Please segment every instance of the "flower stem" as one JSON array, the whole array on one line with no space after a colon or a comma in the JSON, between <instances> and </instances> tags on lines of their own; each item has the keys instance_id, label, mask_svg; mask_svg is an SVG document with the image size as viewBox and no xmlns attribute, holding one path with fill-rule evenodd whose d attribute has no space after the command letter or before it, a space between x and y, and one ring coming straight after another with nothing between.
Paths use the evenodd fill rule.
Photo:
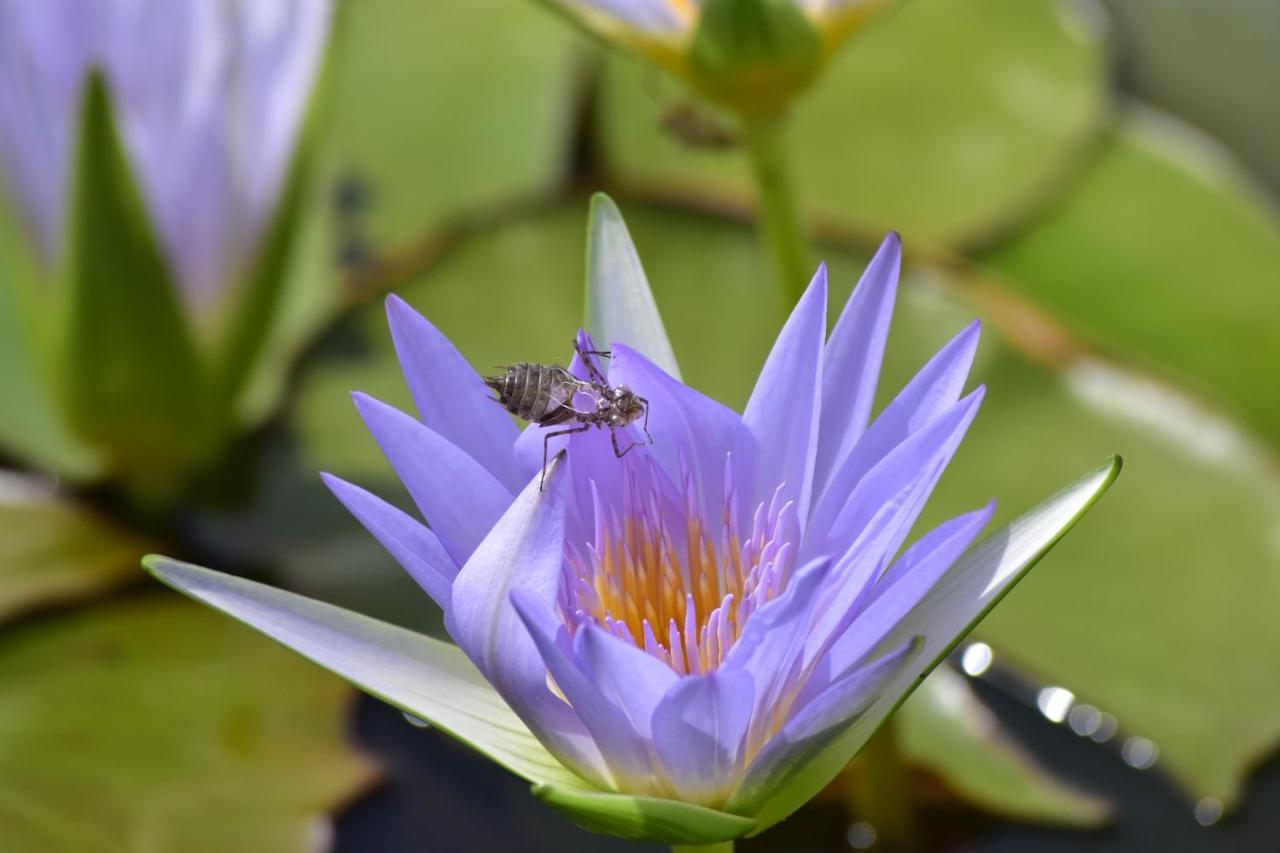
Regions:
<instances>
[{"instance_id":1,"label":"flower stem","mask_svg":"<svg viewBox=\"0 0 1280 853\"><path fill-rule=\"evenodd\" d=\"M788 308L798 300L810 274L810 250L794 186L786 142L786 119L782 116L770 116L744 119L745 136L758 194L761 236L770 254L776 280Z\"/></svg>"},{"instance_id":2,"label":"flower stem","mask_svg":"<svg viewBox=\"0 0 1280 853\"><path fill-rule=\"evenodd\" d=\"M894 721L890 719L880 728L855 759L852 782L848 790L851 799L850 810L861 821L871 825L877 836L876 849L885 853L906 853L919 849L919 839L916 831L905 765L897 743Z\"/></svg>"},{"instance_id":3,"label":"flower stem","mask_svg":"<svg viewBox=\"0 0 1280 853\"><path fill-rule=\"evenodd\" d=\"M734 847L734 840L729 840L721 842L707 845L672 845L672 853L733 853Z\"/></svg>"}]
</instances>

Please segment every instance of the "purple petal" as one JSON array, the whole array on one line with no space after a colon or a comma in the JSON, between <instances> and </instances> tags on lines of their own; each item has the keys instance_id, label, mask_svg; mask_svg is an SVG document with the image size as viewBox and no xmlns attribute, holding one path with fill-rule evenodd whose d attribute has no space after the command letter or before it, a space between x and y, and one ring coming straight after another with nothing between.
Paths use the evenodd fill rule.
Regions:
<instances>
[{"instance_id":1,"label":"purple petal","mask_svg":"<svg viewBox=\"0 0 1280 853\"><path fill-rule=\"evenodd\" d=\"M641 737L648 738L652 735L651 724L655 708L679 678L670 666L638 648L587 623L580 629L574 639L575 655L590 680L605 697L625 713L634 729Z\"/></svg>"},{"instance_id":2,"label":"purple petal","mask_svg":"<svg viewBox=\"0 0 1280 853\"><path fill-rule=\"evenodd\" d=\"M820 518L819 528L831 522L861 478L911 434L931 423L959 399L977 348L980 324L974 321L931 358L871 425L835 471L830 474L824 490L815 502L810 525Z\"/></svg>"},{"instance_id":3,"label":"purple petal","mask_svg":"<svg viewBox=\"0 0 1280 853\"><path fill-rule=\"evenodd\" d=\"M788 684L793 665L803 649L814 611L831 567L830 560L814 560L796 572L780 596L764 605L748 619L742 634L725 659L721 669L725 671L744 671L750 675L755 686L756 701L754 715L761 720L767 719L771 708Z\"/></svg>"},{"instance_id":4,"label":"purple petal","mask_svg":"<svg viewBox=\"0 0 1280 853\"><path fill-rule=\"evenodd\" d=\"M326 473L321 473L323 481L338 499L400 564L443 610L447 610L451 601L451 584L458 571L458 566L449 556L435 535L418 521L362 488Z\"/></svg>"},{"instance_id":5,"label":"purple petal","mask_svg":"<svg viewBox=\"0 0 1280 853\"><path fill-rule=\"evenodd\" d=\"M422 423L471 456L514 494L529 478L516 464L512 447L520 431L503 408L495 404L482 379L445 336L421 315L396 295L390 295L386 301L387 315L398 359Z\"/></svg>"},{"instance_id":6,"label":"purple petal","mask_svg":"<svg viewBox=\"0 0 1280 853\"><path fill-rule=\"evenodd\" d=\"M552 0L572 14L585 17L589 21L594 21L597 15L604 15L628 27L652 34L673 36L678 35L686 29L686 23L668 0ZM606 28L608 24L598 24Z\"/></svg>"},{"instance_id":7,"label":"purple petal","mask_svg":"<svg viewBox=\"0 0 1280 853\"><path fill-rule=\"evenodd\" d=\"M362 417L381 449L454 562L459 565L465 562L511 503L511 493L475 460L443 437L411 417L364 394L356 393L353 398Z\"/></svg>"},{"instance_id":8,"label":"purple petal","mask_svg":"<svg viewBox=\"0 0 1280 853\"><path fill-rule=\"evenodd\" d=\"M980 386L976 390L926 425L911 434L884 456L858 480L838 509L833 494L812 517L804 552L814 556L839 548L841 543L852 542L882 506L907 495L914 484L927 477L936 482L958 448L975 416L985 395L985 387Z\"/></svg>"},{"instance_id":9,"label":"purple petal","mask_svg":"<svg viewBox=\"0 0 1280 853\"><path fill-rule=\"evenodd\" d=\"M970 546L991 518L995 507L994 502L984 508L953 519L939 526L916 542L885 574L871 591L866 604L847 624L825 653L822 664L828 680L838 678L855 666L885 638L928 593L942 576Z\"/></svg>"},{"instance_id":10,"label":"purple petal","mask_svg":"<svg viewBox=\"0 0 1280 853\"><path fill-rule=\"evenodd\" d=\"M603 694L565 648L568 644L567 633L550 605L538 595L524 590L515 590L511 596L511 602L527 629L549 673L594 740L611 774L613 786L639 792L645 789L653 773L646 743L621 708ZM535 734L542 734L535 727Z\"/></svg>"},{"instance_id":11,"label":"purple petal","mask_svg":"<svg viewBox=\"0 0 1280 853\"><path fill-rule=\"evenodd\" d=\"M889 234L871 260L828 339L823 358L822 406L818 448L815 466L815 493L821 494L826 482L866 430L873 404L896 295L901 257L901 240L895 231Z\"/></svg>"},{"instance_id":12,"label":"purple petal","mask_svg":"<svg viewBox=\"0 0 1280 853\"><path fill-rule=\"evenodd\" d=\"M725 809L741 813L750 813L773 792L784 785L794 773L801 770L845 733L846 729L872 706L893 679L919 652L919 641L912 641L873 663L850 673L833 683L793 716L754 758Z\"/></svg>"},{"instance_id":13,"label":"purple petal","mask_svg":"<svg viewBox=\"0 0 1280 853\"><path fill-rule=\"evenodd\" d=\"M781 331L761 372L743 415L743 420L753 440L755 464L754 489L749 505L769 500L779 485L786 483L785 496L796 503L799 517L807 520L816 454L823 375L822 358L826 328L827 269L822 265Z\"/></svg>"},{"instance_id":14,"label":"purple petal","mask_svg":"<svg viewBox=\"0 0 1280 853\"><path fill-rule=\"evenodd\" d=\"M731 409L672 378L639 352L623 344L614 344L609 380L616 385L626 385L649 402L649 430L654 442L647 449L672 479L678 482L681 465L680 456L684 454L702 501L702 509L706 518L718 518L723 513L726 456L735 446L747 441L748 434L739 416ZM643 438L643 433L632 428L631 435Z\"/></svg>"},{"instance_id":15,"label":"purple petal","mask_svg":"<svg viewBox=\"0 0 1280 853\"><path fill-rule=\"evenodd\" d=\"M665 770L665 777L679 799L702 804L719 805L736 779L743 743L754 705L754 687L750 674L721 668L702 676L689 676L681 679L656 708L653 718L654 745Z\"/></svg>"},{"instance_id":16,"label":"purple petal","mask_svg":"<svg viewBox=\"0 0 1280 853\"><path fill-rule=\"evenodd\" d=\"M592 752L583 746L583 725L578 715L546 686L546 664L512 602L512 594L524 590L529 600L539 600L550 606L556 599L562 572L564 539L564 502L560 495L559 464L552 463L545 492L539 490L538 477L529 483L464 565L453 583L451 604L446 617L446 627L457 644L551 752L581 772L590 772Z\"/></svg>"}]
</instances>

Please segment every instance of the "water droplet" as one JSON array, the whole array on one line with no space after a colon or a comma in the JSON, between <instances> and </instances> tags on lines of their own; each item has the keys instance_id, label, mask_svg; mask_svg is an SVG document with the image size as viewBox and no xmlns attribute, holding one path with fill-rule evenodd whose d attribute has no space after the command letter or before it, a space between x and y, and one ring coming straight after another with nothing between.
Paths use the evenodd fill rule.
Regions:
<instances>
[{"instance_id":1,"label":"water droplet","mask_svg":"<svg viewBox=\"0 0 1280 853\"><path fill-rule=\"evenodd\" d=\"M430 728L431 724L427 721L407 713L403 713L403 716L408 723L417 728Z\"/></svg>"},{"instance_id":2,"label":"water droplet","mask_svg":"<svg viewBox=\"0 0 1280 853\"><path fill-rule=\"evenodd\" d=\"M860 822L855 822L848 828L846 838L851 849L860 850L870 849L876 843L877 835L875 828L870 823Z\"/></svg>"},{"instance_id":3,"label":"water droplet","mask_svg":"<svg viewBox=\"0 0 1280 853\"><path fill-rule=\"evenodd\" d=\"M1099 731L1102 725L1104 715L1096 707L1086 704L1078 704L1071 708L1067 717L1068 724L1074 733L1083 737L1092 737Z\"/></svg>"},{"instance_id":4,"label":"water droplet","mask_svg":"<svg viewBox=\"0 0 1280 853\"><path fill-rule=\"evenodd\" d=\"M971 677L978 677L987 671L993 662L993 653L990 646L981 642L976 642L971 644L964 650L961 661L961 665L964 672Z\"/></svg>"},{"instance_id":5,"label":"water droplet","mask_svg":"<svg viewBox=\"0 0 1280 853\"><path fill-rule=\"evenodd\" d=\"M1118 721L1116 717L1109 713L1103 712L1097 730L1088 736L1097 743L1104 743L1110 740L1116 733L1118 729Z\"/></svg>"},{"instance_id":6,"label":"water droplet","mask_svg":"<svg viewBox=\"0 0 1280 853\"><path fill-rule=\"evenodd\" d=\"M1223 803L1215 797L1203 797L1196 805L1194 809L1194 815L1197 822L1202 826L1210 826L1216 824L1221 818L1223 814Z\"/></svg>"},{"instance_id":7,"label":"water droplet","mask_svg":"<svg viewBox=\"0 0 1280 853\"><path fill-rule=\"evenodd\" d=\"M1053 723L1061 723L1065 720L1075 698L1072 692L1062 687L1050 686L1039 691L1036 702L1042 714Z\"/></svg>"},{"instance_id":8,"label":"water droplet","mask_svg":"<svg viewBox=\"0 0 1280 853\"><path fill-rule=\"evenodd\" d=\"M1158 746L1149 739L1137 736L1127 738L1121 748L1121 756L1125 762L1136 769L1148 769L1156 763L1159 752Z\"/></svg>"}]
</instances>

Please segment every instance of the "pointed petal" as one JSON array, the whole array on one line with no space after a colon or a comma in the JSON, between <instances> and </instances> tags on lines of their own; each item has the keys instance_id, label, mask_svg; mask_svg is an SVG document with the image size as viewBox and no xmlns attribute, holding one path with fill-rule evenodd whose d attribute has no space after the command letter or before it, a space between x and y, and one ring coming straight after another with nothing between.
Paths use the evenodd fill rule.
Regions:
<instances>
[{"instance_id":1,"label":"pointed petal","mask_svg":"<svg viewBox=\"0 0 1280 853\"><path fill-rule=\"evenodd\" d=\"M615 347L609 378L614 385L625 384L648 401L649 412L648 428L654 442L646 448L673 480L679 481L681 451L685 454L702 497L702 508L709 518L717 518L723 513L725 468L728 452L749 440L749 435L740 417L733 410L678 381L634 349L620 344ZM633 428L631 433L643 439L643 432Z\"/></svg>"},{"instance_id":2,"label":"pointed petal","mask_svg":"<svg viewBox=\"0 0 1280 853\"><path fill-rule=\"evenodd\" d=\"M774 736L754 759L726 807L731 810L754 813L761 803L788 784L857 720L867 713L896 675L909 668L907 664L918 655L920 643L913 640L875 662L851 673L833 683L788 721L779 733Z\"/></svg>"},{"instance_id":3,"label":"pointed petal","mask_svg":"<svg viewBox=\"0 0 1280 853\"><path fill-rule=\"evenodd\" d=\"M754 715L763 720L782 692L795 660L803 649L814 611L818 604L831 567L830 559L818 559L804 566L794 575L781 595L764 605L748 619L742 634L727 656L720 669L727 671L743 671L749 673L756 687Z\"/></svg>"},{"instance_id":4,"label":"pointed petal","mask_svg":"<svg viewBox=\"0 0 1280 853\"><path fill-rule=\"evenodd\" d=\"M511 603L525 626L545 664L544 675L548 672L592 737L610 773L613 787L635 790L642 789L651 777L652 769L646 744L622 710L599 690L562 643L567 644L567 633L555 614L550 604L526 590L514 590L511 596Z\"/></svg>"},{"instance_id":5,"label":"pointed petal","mask_svg":"<svg viewBox=\"0 0 1280 853\"><path fill-rule=\"evenodd\" d=\"M396 354L422 423L469 455L514 494L528 479L517 466L513 452L513 444L520 430L505 411L494 403L482 379L446 337L399 296L389 295L386 301L386 309Z\"/></svg>"},{"instance_id":6,"label":"pointed petal","mask_svg":"<svg viewBox=\"0 0 1280 853\"><path fill-rule=\"evenodd\" d=\"M687 25L676 11L674 5L666 0L543 0L578 20L590 29L615 38L619 29L634 30L653 36L676 37L687 29Z\"/></svg>"},{"instance_id":7,"label":"pointed petal","mask_svg":"<svg viewBox=\"0 0 1280 853\"><path fill-rule=\"evenodd\" d=\"M629 839L676 845L707 845L744 836L754 829L754 819L675 800L602 792L586 791L549 784L533 786L534 794L578 825L593 832Z\"/></svg>"},{"instance_id":8,"label":"pointed petal","mask_svg":"<svg viewBox=\"0 0 1280 853\"><path fill-rule=\"evenodd\" d=\"M400 564L443 610L447 610L451 601L451 585L459 567L449 556L435 535L418 521L364 489L326 473L321 473L322 480L335 496Z\"/></svg>"},{"instance_id":9,"label":"pointed petal","mask_svg":"<svg viewBox=\"0 0 1280 853\"><path fill-rule=\"evenodd\" d=\"M476 461L449 441L411 417L364 394L357 393L352 396L365 423L423 515L455 563L464 564L512 501L511 493Z\"/></svg>"},{"instance_id":10,"label":"pointed petal","mask_svg":"<svg viewBox=\"0 0 1280 853\"><path fill-rule=\"evenodd\" d=\"M993 502L986 507L953 519L939 526L916 542L885 574L871 591L867 604L851 619L843 622L843 631L826 652L822 664L832 679L838 678L856 665L879 644L925 597L941 577L969 547L990 519L995 507Z\"/></svg>"},{"instance_id":11,"label":"pointed petal","mask_svg":"<svg viewBox=\"0 0 1280 853\"><path fill-rule=\"evenodd\" d=\"M831 510L830 503L842 504L856 482L874 465L911 434L933 421L959 399L976 351L980 330L979 321L974 321L934 355L875 420L828 479L825 489L814 502L814 513Z\"/></svg>"},{"instance_id":12,"label":"pointed petal","mask_svg":"<svg viewBox=\"0 0 1280 853\"><path fill-rule=\"evenodd\" d=\"M897 232L888 235L864 272L828 340L823 357L822 406L818 448L815 466L815 493L820 494L828 478L866 430L873 404L896 295L901 257L901 242Z\"/></svg>"},{"instance_id":13,"label":"pointed petal","mask_svg":"<svg viewBox=\"0 0 1280 853\"><path fill-rule=\"evenodd\" d=\"M636 250L618 208L607 195L596 193L591 200L587 240L586 323L595 338L606 348L620 342L643 354L668 374L678 380L680 376L678 365Z\"/></svg>"},{"instance_id":14,"label":"pointed petal","mask_svg":"<svg viewBox=\"0 0 1280 853\"><path fill-rule=\"evenodd\" d=\"M909 435L855 482L846 482L854 470L846 469L836 475L827 498L811 519L805 544L807 554L840 553L842 543L853 542L883 505L907 497L915 484L927 479L930 490L950 462L977 413L985 394L985 387L980 387L926 425ZM847 497L839 506L834 497L843 489ZM922 507L927 491L916 504L917 513ZM899 538L888 545L895 551L901 542ZM900 536L905 537L908 529L899 529ZM914 515L904 520L908 523L914 522Z\"/></svg>"},{"instance_id":15,"label":"pointed petal","mask_svg":"<svg viewBox=\"0 0 1280 853\"><path fill-rule=\"evenodd\" d=\"M249 625L378 698L437 727L532 783L583 787L587 784L548 752L457 647L349 611L248 580L154 555L144 558L143 565L160 581Z\"/></svg>"},{"instance_id":16,"label":"pointed petal","mask_svg":"<svg viewBox=\"0 0 1280 853\"><path fill-rule=\"evenodd\" d=\"M447 613L446 627L460 647L554 755L594 782L600 779L598 754L578 715L546 686L546 664L511 602L511 594L520 589L549 604L556 602L563 563L565 505L559 487L560 464L558 459L549 466L545 491L540 491L540 478L535 476L463 566L452 586L452 603Z\"/></svg>"},{"instance_id":17,"label":"pointed petal","mask_svg":"<svg viewBox=\"0 0 1280 853\"><path fill-rule=\"evenodd\" d=\"M752 714L754 687L751 676L744 671L720 669L701 676L689 676L681 679L657 707L653 719L654 743L665 770L665 777L680 799L703 804L721 802L737 777L736 770L743 742Z\"/></svg>"},{"instance_id":18,"label":"pointed petal","mask_svg":"<svg viewBox=\"0 0 1280 853\"><path fill-rule=\"evenodd\" d=\"M584 625L574 638L575 654L587 676L600 692L623 711L641 737L648 738L652 736L652 718L655 709L679 678L671 667L644 651L591 625Z\"/></svg>"},{"instance_id":19,"label":"pointed petal","mask_svg":"<svg viewBox=\"0 0 1280 853\"><path fill-rule=\"evenodd\" d=\"M819 269L782 330L761 372L743 415L743 421L751 434L755 452L755 486L752 504L769 500L779 484L786 483L786 498L796 502L799 518L807 520L816 452L823 378L822 357L826 326L827 276L824 264Z\"/></svg>"},{"instance_id":20,"label":"pointed petal","mask_svg":"<svg viewBox=\"0 0 1280 853\"><path fill-rule=\"evenodd\" d=\"M872 707L815 756L763 805L757 815L762 829L794 812L832 779L862 747L883 721L945 656L1062 537L1102 495L1118 475L1121 463L1115 456L1106 465L1086 475L991 536L958 561L881 644L888 649L921 632L925 636L922 652L896 674Z\"/></svg>"}]
</instances>

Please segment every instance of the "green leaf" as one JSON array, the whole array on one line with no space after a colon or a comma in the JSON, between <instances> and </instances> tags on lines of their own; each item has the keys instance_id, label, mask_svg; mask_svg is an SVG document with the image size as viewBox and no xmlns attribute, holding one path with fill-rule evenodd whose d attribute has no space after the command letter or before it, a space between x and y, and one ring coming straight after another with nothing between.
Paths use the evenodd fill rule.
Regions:
<instances>
[{"instance_id":1,"label":"green leaf","mask_svg":"<svg viewBox=\"0 0 1280 853\"><path fill-rule=\"evenodd\" d=\"M84 598L136 578L136 561L147 549L140 539L56 494L52 484L0 470L0 623L38 607Z\"/></svg>"},{"instance_id":2,"label":"green leaf","mask_svg":"<svg viewBox=\"0 0 1280 853\"><path fill-rule=\"evenodd\" d=\"M1203 394L1242 414L1275 445L1280 447L1280 395L1275 394L1275 365L1280 362L1280 339L1275 334L1275 318L1280 316L1280 289L1275 286L1280 265L1280 216L1224 151L1192 129L1153 112L1135 112L1111 138L1063 204L985 258L992 268L1102 347L1189 380Z\"/></svg>"},{"instance_id":3,"label":"green leaf","mask_svg":"<svg viewBox=\"0 0 1280 853\"><path fill-rule=\"evenodd\" d=\"M927 767L974 806L1019 820L1084 828L1099 827L1111 813L1107 802L1056 781L1009 737L998 719L975 695L963 678L951 668L939 667L898 711L893 720L905 759L912 763Z\"/></svg>"},{"instance_id":4,"label":"green leaf","mask_svg":"<svg viewBox=\"0 0 1280 853\"><path fill-rule=\"evenodd\" d=\"M410 241L447 221L485 206L521 200L554 187L565 172L572 130L579 36L533 3L520 0L480 0L426 5L415 0L362 0L346 8L343 53L338 74L334 126L339 169L367 188L367 212L352 209L339 225L350 246L388 246Z\"/></svg>"},{"instance_id":5,"label":"green leaf","mask_svg":"<svg viewBox=\"0 0 1280 853\"><path fill-rule=\"evenodd\" d=\"M60 378L70 420L85 439L104 450L118 469L146 478L171 477L205 452L211 437L204 370L168 270L159 249L116 131L107 87L101 75L94 74L85 86L76 151L71 209L69 213L68 270L61 297L66 301L66 323L62 345L65 357Z\"/></svg>"},{"instance_id":6,"label":"green leaf","mask_svg":"<svg viewBox=\"0 0 1280 853\"><path fill-rule=\"evenodd\" d=\"M162 582L251 626L375 696L412 715L429 722L530 782L580 788L590 785L553 758L456 646L266 585L154 555L144 559L144 566Z\"/></svg>"},{"instance_id":7,"label":"green leaf","mask_svg":"<svg viewBox=\"0 0 1280 853\"><path fill-rule=\"evenodd\" d=\"M600 346L609 346L614 342L623 342L639 351L672 376L679 378L679 368L635 247L617 206L608 196L598 193L592 197L589 215L586 257L586 325Z\"/></svg>"},{"instance_id":8,"label":"green leaf","mask_svg":"<svg viewBox=\"0 0 1280 853\"><path fill-rule=\"evenodd\" d=\"M349 801L373 780L373 767L347 744L345 734L350 693L337 682L224 618L175 597L152 596L24 622L0 634L0 817L6 853L94 853L123 850L242 851L249 853L313 850L329 811Z\"/></svg>"},{"instance_id":9,"label":"green leaf","mask_svg":"<svg viewBox=\"0 0 1280 853\"><path fill-rule=\"evenodd\" d=\"M753 829L755 821L749 818L683 802L658 798L561 788L553 785L535 785L533 790L536 795L578 825L591 831L629 839L655 841L668 844L703 845L741 837Z\"/></svg>"},{"instance_id":10,"label":"green leaf","mask_svg":"<svg viewBox=\"0 0 1280 853\"><path fill-rule=\"evenodd\" d=\"M1104 41L1081 4L1044 0L913 0L887 12L835 58L809 93L795 102L791 138L799 195L817 213L838 224L878 232L901 230L909 245L970 243L1007 228L1054 193L1106 117L1107 69ZM609 63L597 100L603 151L610 176L644 193L679 199L693 197L713 206L752 197L749 169L743 156L694 150L662 134L663 113L683 93L669 85L667 97L657 95L653 71L619 58Z\"/></svg>"}]
</instances>

